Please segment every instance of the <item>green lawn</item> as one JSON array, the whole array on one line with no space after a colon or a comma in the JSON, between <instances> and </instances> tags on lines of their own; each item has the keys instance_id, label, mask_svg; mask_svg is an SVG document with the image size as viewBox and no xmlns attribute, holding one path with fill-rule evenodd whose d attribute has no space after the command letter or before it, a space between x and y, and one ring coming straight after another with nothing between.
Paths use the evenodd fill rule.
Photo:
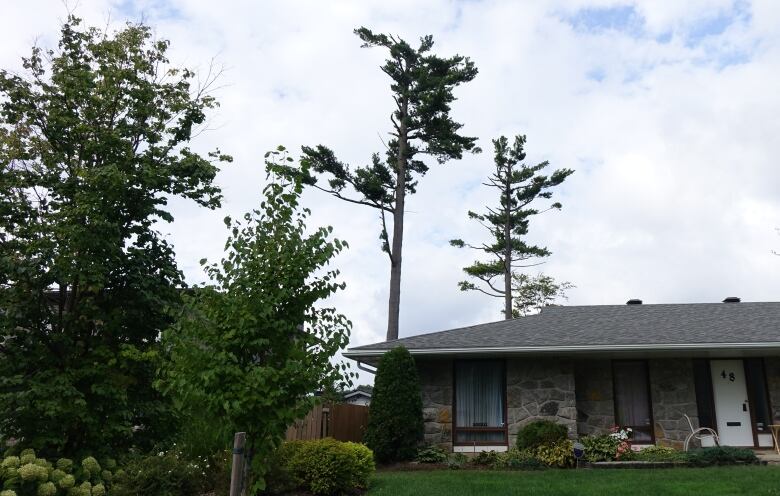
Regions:
<instances>
[{"instance_id":1,"label":"green lawn","mask_svg":"<svg viewBox=\"0 0 780 496\"><path fill-rule=\"evenodd\" d=\"M418 496L549 495L594 496L618 495L622 496L691 495L780 495L780 466L751 466L747 467L720 467L712 468L588 470L550 470L534 472L460 471L454 470L399 472L378 472L367 495Z\"/></svg>"}]
</instances>

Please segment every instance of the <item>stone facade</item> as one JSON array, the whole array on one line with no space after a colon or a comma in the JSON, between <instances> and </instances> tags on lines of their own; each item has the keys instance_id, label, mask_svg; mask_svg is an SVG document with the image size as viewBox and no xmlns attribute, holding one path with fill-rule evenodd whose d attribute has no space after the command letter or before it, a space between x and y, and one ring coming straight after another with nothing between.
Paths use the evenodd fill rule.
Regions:
<instances>
[{"instance_id":1,"label":"stone facade","mask_svg":"<svg viewBox=\"0 0 780 496\"><path fill-rule=\"evenodd\" d=\"M514 445L517 433L522 427L535 420L551 420L567 426L571 437L576 437L576 415L574 370L572 361L553 359L507 359L507 417L510 445Z\"/></svg>"},{"instance_id":2,"label":"stone facade","mask_svg":"<svg viewBox=\"0 0 780 496\"><path fill-rule=\"evenodd\" d=\"M453 386L453 365L452 360L417 360L417 368L420 381L423 407L424 435L425 443L436 445L448 450L452 449L452 414Z\"/></svg>"},{"instance_id":3,"label":"stone facade","mask_svg":"<svg viewBox=\"0 0 780 496\"><path fill-rule=\"evenodd\" d=\"M572 437L607 433L614 424L614 413L612 363L609 359L568 360L551 358L506 359L507 417L510 445L514 445L517 432L531 421L542 419L552 420L567 426ZM691 430L682 414L690 416L694 427L699 427L692 359L680 358L647 360L654 430L657 444L680 447ZM421 387L426 443L438 445L448 450L452 449L453 410L453 361L446 359L421 360L417 359ZM767 384L775 421L780 421L780 357L767 357L765 361Z\"/></svg>"},{"instance_id":4,"label":"stone facade","mask_svg":"<svg viewBox=\"0 0 780 496\"><path fill-rule=\"evenodd\" d=\"M610 360L597 360L582 360L575 362L575 379L577 418L577 430L579 435L600 435L608 432L615 423L614 412L612 372L612 365Z\"/></svg>"},{"instance_id":5,"label":"stone facade","mask_svg":"<svg viewBox=\"0 0 780 496\"><path fill-rule=\"evenodd\" d=\"M686 438L691 432L691 428L683 415L688 414L695 429L698 427L698 415L692 359L676 358L674 359L652 359L648 361L650 384L650 392L656 444L678 448L682 448Z\"/></svg>"},{"instance_id":6,"label":"stone facade","mask_svg":"<svg viewBox=\"0 0 780 496\"><path fill-rule=\"evenodd\" d=\"M571 437L576 437L576 416L573 366L572 362L553 359L531 359L515 360L507 360L506 374L507 378L507 418L510 444L514 444L515 437L518 430L533 420L544 419L553 420L568 426ZM417 366L420 379L423 408L425 442L451 450L452 444L453 412L453 362L449 360L418 360Z\"/></svg>"},{"instance_id":7,"label":"stone facade","mask_svg":"<svg viewBox=\"0 0 780 496\"><path fill-rule=\"evenodd\" d=\"M772 409L772 421L775 423L780 423L780 357L766 357L764 360L770 404Z\"/></svg>"}]
</instances>

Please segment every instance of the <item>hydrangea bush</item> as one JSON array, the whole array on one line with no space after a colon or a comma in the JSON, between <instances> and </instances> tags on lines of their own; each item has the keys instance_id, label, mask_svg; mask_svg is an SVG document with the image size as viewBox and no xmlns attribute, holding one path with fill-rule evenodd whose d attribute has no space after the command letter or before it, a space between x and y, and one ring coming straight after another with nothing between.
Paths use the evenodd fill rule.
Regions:
<instances>
[{"instance_id":1,"label":"hydrangea bush","mask_svg":"<svg viewBox=\"0 0 780 496\"><path fill-rule=\"evenodd\" d=\"M108 459L103 466L93 457L84 458L79 465L68 459L59 459L54 464L45 459L37 457L34 450L28 449L21 452L19 456L6 456L0 463L0 482L2 486L0 496L106 496L109 485L113 479L116 463Z\"/></svg>"}]
</instances>

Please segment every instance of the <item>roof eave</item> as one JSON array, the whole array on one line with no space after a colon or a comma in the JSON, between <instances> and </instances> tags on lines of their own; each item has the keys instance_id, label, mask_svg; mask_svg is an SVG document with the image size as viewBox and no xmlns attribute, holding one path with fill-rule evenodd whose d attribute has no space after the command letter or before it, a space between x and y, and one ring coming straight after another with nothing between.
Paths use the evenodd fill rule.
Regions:
<instances>
[{"instance_id":1,"label":"roof eave","mask_svg":"<svg viewBox=\"0 0 780 496\"><path fill-rule=\"evenodd\" d=\"M551 346L478 347L442 348L408 348L409 354L422 356L473 355L499 354L504 355L536 355L594 353L633 352L719 351L730 350L750 351L755 350L773 350L780 351L780 341L771 342L703 343L658 344L581 345ZM384 354L388 349L351 349L343 353L344 357L359 361L363 359L376 358Z\"/></svg>"}]
</instances>

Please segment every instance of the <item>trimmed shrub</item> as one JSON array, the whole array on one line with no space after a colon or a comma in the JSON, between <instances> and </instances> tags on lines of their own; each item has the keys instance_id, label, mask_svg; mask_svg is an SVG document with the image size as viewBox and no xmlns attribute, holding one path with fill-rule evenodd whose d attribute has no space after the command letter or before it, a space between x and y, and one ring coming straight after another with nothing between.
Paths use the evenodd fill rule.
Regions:
<instances>
[{"instance_id":1,"label":"trimmed shrub","mask_svg":"<svg viewBox=\"0 0 780 496\"><path fill-rule=\"evenodd\" d=\"M701 448L687 452L687 458L690 464L694 466L727 465L740 464L755 464L759 461L755 453L750 449L722 446L718 447Z\"/></svg>"},{"instance_id":2,"label":"trimmed shrub","mask_svg":"<svg viewBox=\"0 0 780 496\"><path fill-rule=\"evenodd\" d=\"M444 449L432 445L419 448L415 461L422 463L442 463L447 460L448 454Z\"/></svg>"},{"instance_id":3,"label":"trimmed shrub","mask_svg":"<svg viewBox=\"0 0 780 496\"><path fill-rule=\"evenodd\" d=\"M516 444L520 449L532 449L545 444L553 444L567 439L568 435L568 430L566 426L547 420L539 420L530 423L524 427L517 433Z\"/></svg>"},{"instance_id":4,"label":"trimmed shrub","mask_svg":"<svg viewBox=\"0 0 780 496\"><path fill-rule=\"evenodd\" d=\"M370 410L369 420L364 439L367 446L372 449L377 462L384 463L413 460L416 455L423 436L422 402L418 376L414 359L404 347L398 347L385 353L380 360L376 375Z\"/></svg>"},{"instance_id":5,"label":"trimmed shrub","mask_svg":"<svg viewBox=\"0 0 780 496\"><path fill-rule=\"evenodd\" d=\"M284 442L276 452L271 464L271 469L266 478L268 491L278 494L296 490L305 490L317 495L336 495L350 493L367 488L375 469L372 452L365 446L358 443L337 441L330 438L320 440Z\"/></svg>"}]
</instances>

